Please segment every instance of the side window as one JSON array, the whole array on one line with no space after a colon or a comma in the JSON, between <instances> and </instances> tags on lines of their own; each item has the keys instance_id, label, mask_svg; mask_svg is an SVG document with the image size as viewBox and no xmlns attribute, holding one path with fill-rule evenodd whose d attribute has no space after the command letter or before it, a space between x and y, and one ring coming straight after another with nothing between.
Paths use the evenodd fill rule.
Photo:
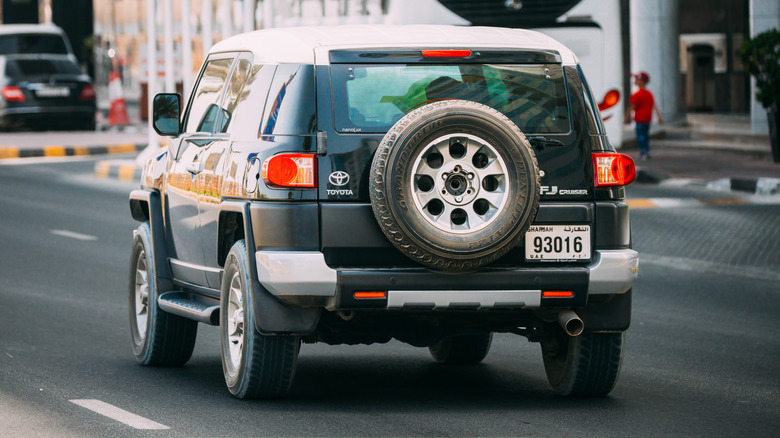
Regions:
<instances>
[{"instance_id":1,"label":"side window","mask_svg":"<svg viewBox=\"0 0 780 438\"><path fill-rule=\"evenodd\" d=\"M276 67L275 65L253 65L246 57L250 55L244 55L239 60L228 86L224 107L225 111L231 115L231 119L225 130L236 138L251 139L256 139L266 100Z\"/></svg>"},{"instance_id":2,"label":"side window","mask_svg":"<svg viewBox=\"0 0 780 438\"><path fill-rule=\"evenodd\" d=\"M227 59L217 59L208 61L200 78L191 100L190 106L185 123L185 132L191 133L196 132L205 132L210 133L221 132L223 126L229 123L229 115L225 114L223 109L218 106L222 93L233 59L228 57Z\"/></svg>"},{"instance_id":3,"label":"side window","mask_svg":"<svg viewBox=\"0 0 780 438\"><path fill-rule=\"evenodd\" d=\"M285 135L312 135L316 133L316 110L314 65L283 64L278 66L270 90L263 114L263 123L259 132L260 136Z\"/></svg>"}]
</instances>

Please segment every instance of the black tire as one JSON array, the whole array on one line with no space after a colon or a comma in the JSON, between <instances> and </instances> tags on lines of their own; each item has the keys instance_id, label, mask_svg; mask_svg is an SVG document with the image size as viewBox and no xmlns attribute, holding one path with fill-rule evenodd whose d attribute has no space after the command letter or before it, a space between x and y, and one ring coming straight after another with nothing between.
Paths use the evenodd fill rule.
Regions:
<instances>
[{"instance_id":1,"label":"black tire","mask_svg":"<svg viewBox=\"0 0 780 438\"><path fill-rule=\"evenodd\" d=\"M475 365L481 362L487 355L490 349L492 341L492 333L484 333L482 334L476 334L455 336L445 339L430 347L429 350L433 358L440 363L462 365Z\"/></svg>"},{"instance_id":2,"label":"black tire","mask_svg":"<svg viewBox=\"0 0 780 438\"><path fill-rule=\"evenodd\" d=\"M553 329L549 330L541 344L545 369L549 382L556 393L566 396L604 396L610 393L618 380L624 348L625 338L625 333L584 333L575 337L567 336L560 327L555 326L557 330ZM555 334L548 334L551 330Z\"/></svg>"},{"instance_id":3,"label":"black tire","mask_svg":"<svg viewBox=\"0 0 780 438\"><path fill-rule=\"evenodd\" d=\"M440 270L455 271L469 271L494 261L516 246L533 220L537 211L540 191L539 170L534 152L521 130L500 112L479 103L459 100L445 100L422 106L400 119L384 137L379 146L372 163L369 191L375 216L384 234L403 254L420 263Z\"/></svg>"},{"instance_id":4,"label":"black tire","mask_svg":"<svg viewBox=\"0 0 780 438\"><path fill-rule=\"evenodd\" d=\"M264 335L256 331L253 298L248 286L250 282L247 250L244 241L240 239L231 249L226 260L222 288L220 311L220 332L223 372L228 389L235 397L243 399L270 398L284 395L292 385L296 368L300 341L299 336L282 336Z\"/></svg>"},{"instance_id":5,"label":"black tire","mask_svg":"<svg viewBox=\"0 0 780 438\"><path fill-rule=\"evenodd\" d=\"M197 322L164 311L157 305L157 298L160 292L156 275L151 233L149 223L145 222L138 227L133 243L129 279L129 312L133 353L140 364L152 366L182 366L190 359L193 352L197 335Z\"/></svg>"}]
</instances>

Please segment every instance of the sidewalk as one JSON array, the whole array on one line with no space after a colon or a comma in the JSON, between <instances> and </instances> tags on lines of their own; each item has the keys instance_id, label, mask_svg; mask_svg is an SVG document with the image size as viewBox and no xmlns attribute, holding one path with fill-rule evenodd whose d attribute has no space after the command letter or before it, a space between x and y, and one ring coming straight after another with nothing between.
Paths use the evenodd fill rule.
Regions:
<instances>
[{"instance_id":1,"label":"sidewalk","mask_svg":"<svg viewBox=\"0 0 780 438\"><path fill-rule=\"evenodd\" d=\"M671 179L681 184L686 182L702 184L716 182L722 187L729 186L733 190L754 192L763 184L776 185L775 179L780 181L780 164L772 161L770 144L768 135L754 134L750 128L750 117L745 115L699 114L687 114L687 123L672 125L654 125L650 139L651 157L648 161L640 161L640 155L635 143L634 127L627 125L624 132L624 144L621 151L634 158L637 168L637 182L658 183Z\"/></svg>"}]
</instances>

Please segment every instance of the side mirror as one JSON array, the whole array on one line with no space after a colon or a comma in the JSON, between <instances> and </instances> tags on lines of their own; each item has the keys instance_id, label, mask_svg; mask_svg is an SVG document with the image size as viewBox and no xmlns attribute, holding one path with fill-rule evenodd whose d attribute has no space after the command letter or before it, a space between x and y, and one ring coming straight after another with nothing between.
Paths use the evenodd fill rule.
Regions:
<instances>
[{"instance_id":1,"label":"side mirror","mask_svg":"<svg viewBox=\"0 0 780 438\"><path fill-rule=\"evenodd\" d=\"M153 100L152 124L154 129L159 135L166 136L170 136L174 137L180 134L181 97L179 94L167 93L156 94Z\"/></svg>"}]
</instances>

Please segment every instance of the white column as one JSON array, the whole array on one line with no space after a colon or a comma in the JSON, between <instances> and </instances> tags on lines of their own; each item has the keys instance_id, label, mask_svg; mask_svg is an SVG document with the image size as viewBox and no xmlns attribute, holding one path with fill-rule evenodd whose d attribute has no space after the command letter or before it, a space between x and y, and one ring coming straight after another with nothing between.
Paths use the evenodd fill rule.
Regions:
<instances>
[{"instance_id":1,"label":"white column","mask_svg":"<svg viewBox=\"0 0 780 438\"><path fill-rule=\"evenodd\" d=\"M255 25L254 20L255 14L256 0L243 0L243 15L242 19L243 23L243 32L249 32L255 30Z\"/></svg>"},{"instance_id":2,"label":"white column","mask_svg":"<svg viewBox=\"0 0 780 438\"><path fill-rule=\"evenodd\" d=\"M193 62L192 43L190 13L190 0L181 0L182 32L182 47L181 51L182 57L182 81L183 85L182 90L182 102L187 102L188 94L193 81L193 70L192 66Z\"/></svg>"},{"instance_id":3,"label":"white column","mask_svg":"<svg viewBox=\"0 0 780 438\"><path fill-rule=\"evenodd\" d=\"M654 1L640 0L630 0L631 67L631 72L646 71L650 77L648 88L654 95L665 121L672 122L679 120L682 116L679 99L679 41L678 19L679 13L678 0L658 0Z\"/></svg>"},{"instance_id":4,"label":"white column","mask_svg":"<svg viewBox=\"0 0 780 438\"><path fill-rule=\"evenodd\" d=\"M231 4L232 0L220 0L219 9L218 15L221 22L221 34L222 40L226 39L233 35L232 22L231 18L232 6Z\"/></svg>"},{"instance_id":5,"label":"white column","mask_svg":"<svg viewBox=\"0 0 780 438\"><path fill-rule=\"evenodd\" d=\"M164 40L164 50L165 86L165 92L172 93L176 91L175 86L174 69L173 26L173 17L172 0L163 0L164 18L163 24Z\"/></svg>"},{"instance_id":6,"label":"white column","mask_svg":"<svg viewBox=\"0 0 780 438\"><path fill-rule=\"evenodd\" d=\"M202 38L203 44L203 59L207 57L209 51L213 45L213 28L212 24L213 20L212 13L212 0L202 0L201 20L203 32Z\"/></svg>"},{"instance_id":7,"label":"white column","mask_svg":"<svg viewBox=\"0 0 780 438\"><path fill-rule=\"evenodd\" d=\"M148 131L148 145L136 158L136 165L143 165L147 159L152 157L160 148L157 136L152 126L152 121L153 99L156 92L157 65L156 48L156 0L146 0L146 35L147 39L146 43L147 63L147 85L148 123L147 127Z\"/></svg>"},{"instance_id":8,"label":"white column","mask_svg":"<svg viewBox=\"0 0 780 438\"><path fill-rule=\"evenodd\" d=\"M751 0L749 7L750 36L751 38L764 31L774 28L780 28L780 3L776 0ZM768 126L766 109L756 100L755 96L756 90L755 79L751 77L751 128L753 132L767 134L769 129Z\"/></svg>"}]
</instances>

